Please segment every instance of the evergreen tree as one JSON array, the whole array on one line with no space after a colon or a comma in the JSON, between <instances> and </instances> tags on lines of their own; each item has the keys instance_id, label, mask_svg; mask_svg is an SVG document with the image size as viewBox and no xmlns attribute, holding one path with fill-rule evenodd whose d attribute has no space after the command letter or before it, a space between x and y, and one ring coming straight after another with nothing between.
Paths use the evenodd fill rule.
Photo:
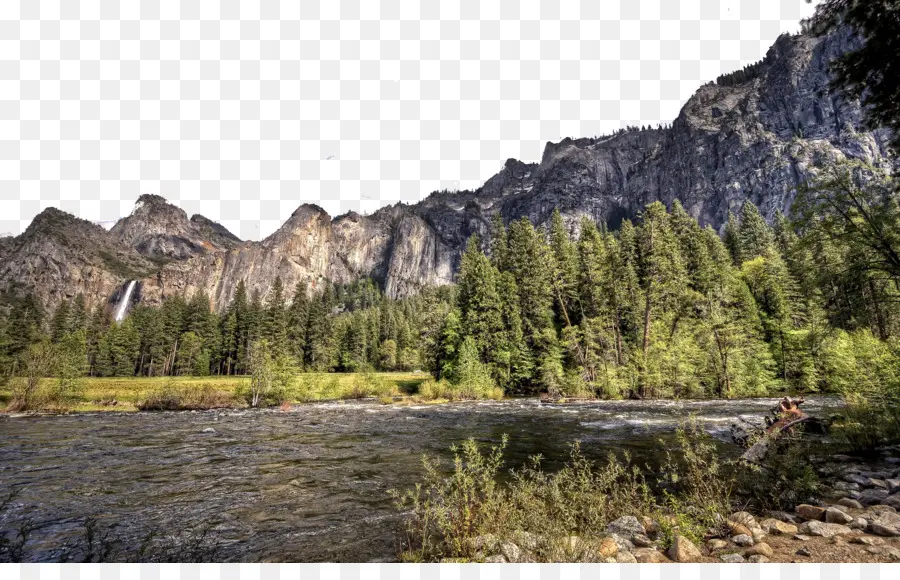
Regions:
<instances>
[{"instance_id":1,"label":"evergreen tree","mask_svg":"<svg viewBox=\"0 0 900 580\"><path fill-rule=\"evenodd\" d=\"M774 247L774 236L772 230L759 212L758 208L748 200L742 205L740 224L738 232L740 243L740 255L743 261L749 260L768 254Z\"/></svg>"}]
</instances>

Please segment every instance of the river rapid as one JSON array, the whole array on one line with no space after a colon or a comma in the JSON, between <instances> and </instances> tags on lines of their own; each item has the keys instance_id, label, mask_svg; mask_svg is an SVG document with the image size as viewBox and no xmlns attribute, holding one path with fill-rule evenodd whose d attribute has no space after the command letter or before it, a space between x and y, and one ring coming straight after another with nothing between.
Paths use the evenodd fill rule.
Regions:
<instances>
[{"instance_id":1,"label":"river rapid","mask_svg":"<svg viewBox=\"0 0 900 580\"><path fill-rule=\"evenodd\" d=\"M421 458L424 453L450 462L449 446L471 437L484 444L497 444L505 433L511 438L505 455L507 467L520 467L531 455L542 454L545 468L556 469L566 461L572 441L580 441L585 456L601 460L610 452L629 452L637 465L659 466L678 424L691 415L720 442L722 453L733 456L741 451L730 442L729 427L743 418L759 424L777 399L722 401L610 401L548 405L529 399L415 406L384 406L371 401L299 405L288 411L260 410L142 413L105 413L23 417L0 416L0 495L16 487L22 490L0 518L0 528L11 531L27 519L37 524L26 547L26 560L53 561L66 557L66 547L84 537L87 517L123 546L135 547L152 531L172 543L189 542L205 530L204 542L219 545L212 559L226 561L387 561L397 558L401 519L387 491L412 487L422 476ZM808 398L803 408L814 415L838 403L834 399Z\"/></svg>"}]
</instances>

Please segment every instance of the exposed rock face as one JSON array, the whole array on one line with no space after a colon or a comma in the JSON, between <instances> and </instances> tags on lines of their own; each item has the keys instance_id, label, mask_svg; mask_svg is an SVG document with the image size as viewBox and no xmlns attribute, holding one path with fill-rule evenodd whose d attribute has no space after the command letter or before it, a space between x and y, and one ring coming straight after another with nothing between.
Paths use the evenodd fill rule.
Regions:
<instances>
[{"instance_id":1,"label":"exposed rock face","mask_svg":"<svg viewBox=\"0 0 900 580\"><path fill-rule=\"evenodd\" d=\"M116 299L124 280L143 278L158 267L129 247L121 244L102 227L50 207L37 215L24 233L3 245L7 248L0 256L0 288L11 290L23 289L36 292L46 306L51 308L64 299L71 298L80 293L84 294L88 303L92 305Z\"/></svg>"},{"instance_id":2,"label":"exposed rock face","mask_svg":"<svg viewBox=\"0 0 900 580\"><path fill-rule=\"evenodd\" d=\"M473 233L487 239L491 216L499 211L507 222L525 216L543 225L558 207L569 225L576 229L581 215L608 222L613 227L637 214L646 204L659 199L667 204L678 198L701 223L721 227L729 213L750 198L769 219L779 210L789 213L798 186L814 176L817 167L832 159L853 157L883 168L897 169L897 160L886 155L887 131L864 132L860 105L828 91L828 62L858 43L846 29L825 38L783 35L772 46L757 78L732 86L704 85L690 98L671 127L629 131L606 137L569 139L547 145L539 164L508 159L501 171L476 191L436 192L418 204L387 207L368 217L352 213L332 219L316 206L301 206L279 230L261 242L241 242L227 230L199 215L191 218L158 196L141 196L135 211L107 232L94 228L98 248L84 248L85 255L53 244L54 237L35 242L33 231L27 247L48 246L27 255L26 266L9 263L22 258L23 236L0 244L0 289L16 281L37 291L48 305L78 291L108 292L125 284L132 272L143 271L140 298L154 302L171 295L208 294L218 310L229 302L239 281L244 279L250 291L265 295L279 275L290 292L298 281L318 288L324 281L347 282L362 277L375 277L394 298L409 295L427 286L451 282L467 239ZM101 248L135 262L128 274L97 259ZM59 274L62 269L90 263L91 274ZM136 252L157 263L153 269ZM65 255L68 260L56 261L48 257Z\"/></svg>"},{"instance_id":3,"label":"exposed rock face","mask_svg":"<svg viewBox=\"0 0 900 580\"><path fill-rule=\"evenodd\" d=\"M133 248L142 255L159 262L187 259L200 254L232 248L240 245L241 241L221 225L196 214L190 221L183 209L170 204L162 196L146 194L139 197L131 214L117 222L110 231L111 235L120 242Z\"/></svg>"}]
</instances>

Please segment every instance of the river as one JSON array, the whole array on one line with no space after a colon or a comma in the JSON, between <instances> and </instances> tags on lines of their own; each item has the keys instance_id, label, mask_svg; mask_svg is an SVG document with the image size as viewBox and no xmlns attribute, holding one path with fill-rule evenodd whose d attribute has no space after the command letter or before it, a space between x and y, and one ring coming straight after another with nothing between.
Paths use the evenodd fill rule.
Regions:
<instances>
[{"instance_id":1,"label":"river","mask_svg":"<svg viewBox=\"0 0 900 580\"><path fill-rule=\"evenodd\" d=\"M325 403L297 406L288 411L266 410L142 413L105 413L24 417L0 416L0 494L16 487L22 490L0 519L0 526L10 531L27 518L38 525L28 538L27 560L52 561L65 557L66 548L85 536L84 519L96 518L98 528L123 545L134 549L152 530L174 543L187 543L205 529L204 541L219 544L213 559L231 561L390 561L397 557L400 519L387 490L408 488L421 478L423 453L450 459L449 446L471 437L483 443L496 443L508 433L507 466L518 467L531 455L542 454L546 469L558 468L567 457L570 443L577 440L589 458L602 459L610 452L628 451L639 465L659 465L676 426L691 414L719 441L723 454L735 454L740 450L729 442L729 426L741 417L758 422L777 401L773 399L725 401L614 401L545 405L531 399L416 406L385 406L372 402ZM836 403L829 398L807 399L803 409L813 413Z\"/></svg>"}]
</instances>

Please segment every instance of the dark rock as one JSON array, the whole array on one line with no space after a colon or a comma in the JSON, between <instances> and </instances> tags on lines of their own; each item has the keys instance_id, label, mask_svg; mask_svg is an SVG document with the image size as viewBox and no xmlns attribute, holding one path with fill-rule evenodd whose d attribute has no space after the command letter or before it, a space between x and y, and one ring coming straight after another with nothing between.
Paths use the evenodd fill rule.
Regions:
<instances>
[{"instance_id":1,"label":"dark rock","mask_svg":"<svg viewBox=\"0 0 900 580\"><path fill-rule=\"evenodd\" d=\"M878 504L888 497L888 493L886 490L875 488L862 491L856 499L864 506L869 506L874 504Z\"/></svg>"}]
</instances>

